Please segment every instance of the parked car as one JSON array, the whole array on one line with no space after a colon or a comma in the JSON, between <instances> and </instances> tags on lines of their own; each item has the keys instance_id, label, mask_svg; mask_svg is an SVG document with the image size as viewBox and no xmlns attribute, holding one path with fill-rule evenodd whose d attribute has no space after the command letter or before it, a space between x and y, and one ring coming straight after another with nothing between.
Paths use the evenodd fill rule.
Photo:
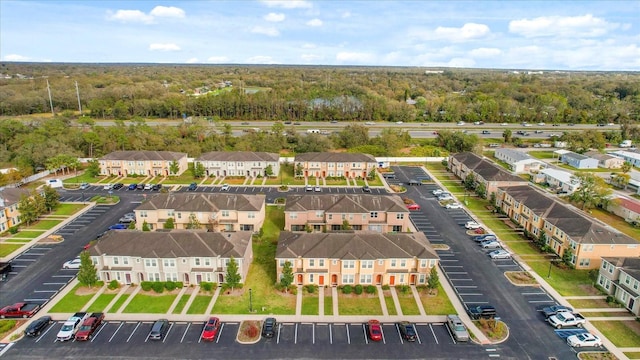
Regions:
<instances>
[{"instance_id":1,"label":"parked car","mask_svg":"<svg viewBox=\"0 0 640 360\"><path fill-rule=\"evenodd\" d=\"M366 186L363 186L362 191L368 193L372 192L371 191L371 189L368 185L364 185Z\"/></svg>"},{"instance_id":2,"label":"parked car","mask_svg":"<svg viewBox=\"0 0 640 360\"><path fill-rule=\"evenodd\" d=\"M109 227L109 230L123 230L128 228L128 226L127 224L117 223L119 224L115 224Z\"/></svg>"},{"instance_id":3,"label":"parked car","mask_svg":"<svg viewBox=\"0 0 640 360\"><path fill-rule=\"evenodd\" d=\"M112 190L117 190L123 188L124 186L124 184L120 183L116 183L114 184L113 184L112 188L114 189Z\"/></svg>"},{"instance_id":4,"label":"parked car","mask_svg":"<svg viewBox=\"0 0 640 360\"><path fill-rule=\"evenodd\" d=\"M441 194L438 198L439 201L445 201L454 200L454 198L449 194Z\"/></svg>"},{"instance_id":5,"label":"parked car","mask_svg":"<svg viewBox=\"0 0 640 360\"><path fill-rule=\"evenodd\" d=\"M438 196L443 193L443 190L441 189L436 189L432 191L432 194L436 196Z\"/></svg>"},{"instance_id":6,"label":"parked car","mask_svg":"<svg viewBox=\"0 0 640 360\"><path fill-rule=\"evenodd\" d=\"M586 322L586 320L581 314L568 312L561 312L546 318L547 322L552 326L558 329L566 327L583 327Z\"/></svg>"},{"instance_id":7,"label":"parked car","mask_svg":"<svg viewBox=\"0 0 640 360\"><path fill-rule=\"evenodd\" d=\"M409 180L408 185L415 186L421 186L422 184L422 182L414 179L410 179L412 180Z\"/></svg>"},{"instance_id":8,"label":"parked car","mask_svg":"<svg viewBox=\"0 0 640 360\"><path fill-rule=\"evenodd\" d=\"M507 259L511 258L511 254L506 251L507 250L500 249L499 250L495 250L490 252L489 255L492 259Z\"/></svg>"},{"instance_id":9,"label":"parked car","mask_svg":"<svg viewBox=\"0 0 640 360\"><path fill-rule=\"evenodd\" d=\"M263 324L262 332L262 336L267 337L265 338L270 338L274 337L277 325L277 322L275 318L271 317L267 318L266 318Z\"/></svg>"},{"instance_id":10,"label":"parked car","mask_svg":"<svg viewBox=\"0 0 640 360\"><path fill-rule=\"evenodd\" d=\"M152 190L153 186L153 184L149 183L148 183L144 185L144 190Z\"/></svg>"},{"instance_id":11,"label":"parked car","mask_svg":"<svg viewBox=\"0 0 640 360\"><path fill-rule=\"evenodd\" d=\"M75 335L75 341L87 341L91 339L94 333L103 321L105 317L104 313L92 313L89 317L84 320L80 327Z\"/></svg>"},{"instance_id":12,"label":"parked car","mask_svg":"<svg viewBox=\"0 0 640 360\"><path fill-rule=\"evenodd\" d=\"M137 189L137 185L136 183L132 183L134 184L130 184L128 187L128 190L135 190Z\"/></svg>"},{"instance_id":13,"label":"parked car","mask_svg":"<svg viewBox=\"0 0 640 360\"><path fill-rule=\"evenodd\" d=\"M35 303L19 302L11 305L5 306L0 309L0 319L11 318L28 318L32 317L35 313L39 311L42 306L41 304Z\"/></svg>"},{"instance_id":14,"label":"parked car","mask_svg":"<svg viewBox=\"0 0 640 360\"><path fill-rule=\"evenodd\" d=\"M416 337L416 332L414 326L410 322L404 321L402 322L397 323L397 325L400 331L402 338L407 341L412 342L416 341L417 335Z\"/></svg>"},{"instance_id":15,"label":"parked car","mask_svg":"<svg viewBox=\"0 0 640 360\"><path fill-rule=\"evenodd\" d=\"M139 183L141 184L137 184L136 189L139 190L144 190L145 188L145 184Z\"/></svg>"},{"instance_id":16,"label":"parked car","mask_svg":"<svg viewBox=\"0 0 640 360\"><path fill-rule=\"evenodd\" d=\"M597 336L589 333L580 333L582 334L572 335L567 338L567 344L573 347L601 347L602 343L601 339Z\"/></svg>"},{"instance_id":17,"label":"parked car","mask_svg":"<svg viewBox=\"0 0 640 360\"><path fill-rule=\"evenodd\" d=\"M485 249L497 249L501 247L500 243L495 240L485 240L480 243L480 246Z\"/></svg>"},{"instance_id":18,"label":"parked car","mask_svg":"<svg viewBox=\"0 0 640 360\"><path fill-rule=\"evenodd\" d=\"M40 335L41 333L48 325L53 323L52 317L48 316L43 316L34 321L25 329L24 333L26 336L35 337Z\"/></svg>"},{"instance_id":19,"label":"parked car","mask_svg":"<svg viewBox=\"0 0 640 360\"><path fill-rule=\"evenodd\" d=\"M85 190L89 188L89 184L87 183L81 183L79 187L80 190Z\"/></svg>"},{"instance_id":20,"label":"parked car","mask_svg":"<svg viewBox=\"0 0 640 360\"><path fill-rule=\"evenodd\" d=\"M230 190L230 186L227 184L223 184L221 188L221 191L228 191Z\"/></svg>"},{"instance_id":21,"label":"parked car","mask_svg":"<svg viewBox=\"0 0 640 360\"><path fill-rule=\"evenodd\" d=\"M77 257L73 259L65 262L63 265L63 269L79 269L81 264L81 259L78 257Z\"/></svg>"},{"instance_id":22,"label":"parked car","mask_svg":"<svg viewBox=\"0 0 640 360\"><path fill-rule=\"evenodd\" d=\"M305 191L313 191L313 187L311 185L307 185L305 188Z\"/></svg>"},{"instance_id":23,"label":"parked car","mask_svg":"<svg viewBox=\"0 0 640 360\"><path fill-rule=\"evenodd\" d=\"M77 312L65 322L62 327L59 331L57 335L57 341L63 341L72 340L82 324L89 316L89 314L85 312Z\"/></svg>"},{"instance_id":24,"label":"parked car","mask_svg":"<svg viewBox=\"0 0 640 360\"><path fill-rule=\"evenodd\" d=\"M389 172L382 174L383 178L388 179L396 179L396 177L395 173Z\"/></svg>"},{"instance_id":25,"label":"parked car","mask_svg":"<svg viewBox=\"0 0 640 360\"><path fill-rule=\"evenodd\" d=\"M113 186L112 184L106 184L103 186L103 190L112 190Z\"/></svg>"},{"instance_id":26,"label":"parked car","mask_svg":"<svg viewBox=\"0 0 640 360\"><path fill-rule=\"evenodd\" d=\"M170 325L168 320L166 319L161 319L154 322L148 337L151 340L162 340L166 334L168 330Z\"/></svg>"},{"instance_id":27,"label":"parked car","mask_svg":"<svg viewBox=\"0 0 640 360\"><path fill-rule=\"evenodd\" d=\"M317 186L314 188L314 192L321 192L322 190L320 186Z\"/></svg>"},{"instance_id":28,"label":"parked car","mask_svg":"<svg viewBox=\"0 0 640 360\"><path fill-rule=\"evenodd\" d=\"M406 205L407 209L410 210L420 210L421 208L419 204L413 203L414 204L410 204Z\"/></svg>"},{"instance_id":29,"label":"parked car","mask_svg":"<svg viewBox=\"0 0 640 360\"><path fill-rule=\"evenodd\" d=\"M473 235L472 240L476 242L481 242L487 240L497 240L496 236L492 234L482 234L484 235L480 235L474 236Z\"/></svg>"},{"instance_id":30,"label":"parked car","mask_svg":"<svg viewBox=\"0 0 640 360\"><path fill-rule=\"evenodd\" d=\"M560 305L554 305L552 306L545 307L542 309L542 313L543 313L545 317L549 317L561 312L567 312L572 313L573 309L572 308Z\"/></svg>"},{"instance_id":31,"label":"parked car","mask_svg":"<svg viewBox=\"0 0 640 360\"><path fill-rule=\"evenodd\" d=\"M447 325L453 336L458 342L465 342L469 340L469 334L466 328L462 322L458 315L447 315Z\"/></svg>"},{"instance_id":32,"label":"parked car","mask_svg":"<svg viewBox=\"0 0 640 360\"><path fill-rule=\"evenodd\" d=\"M207 341L212 341L216 338L218 331L220 327L220 322L219 318L215 317L210 317L206 323L205 322L204 328L201 335L201 339Z\"/></svg>"},{"instance_id":33,"label":"parked car","mask_svg":"<svg viewBox=\"0 0 640 360\"><path fill-rule=\"evenodd\" d=\"M153 185L151 190L155 191L159 191L162 187L162 184L155 184Z\"/></svg>"},{"instance_id":34,"label":"parked car","mask_svg":"<svg viewBox=\"0 0 640 360\"><path fill-rule=\"evenodd\" d=\"M379 321L377 320L369 320L367 324L367 329L370 340L375 341L381 341L382 339L382 334L381 325Z\"/></svg>"},{"instance_id":35,"label":"parked car","mask_svg":"<svg viewBox=\"0 0 640 360\"><path fill-rule=\"evenodd\" d=\"M469 221L465 224L465 228L468 229L477 229L481 227L481 225L474 221Z\"/></svg>"},{"instance_id":36,"label":"parked car","mask_svg":"<svg viewBox=\"0 0 640 360\"><path fill-rule=\"evenodd\" d=\"M445 205L445 208L448 209L461 209L462 207L463 206L459 203L455 202L453 203L449 203Z\"/></svg>"},{"instance_id":37,"label":"parked car","mask_svg":"<svg viewBox=\"0 0 640 360\"><path fill-rule=\"evenodd\" d=\"M188 186L187 190L190 191L195 191L197 188L197 183L193 182Z\"/></svg>"},{"instance_id":38,"label":"parked car","mask_svg":"<svg viewBox=\"0 0 640 360\"><path fill-rule=\"evenodd\" d=\"M119 220L119 222L124 224L128 224L135 221L135 213L125 213Z\"/></svg>"},{"instance_id":39,"label":"parked car","mask_svg":"<svg viewBox=\"0 0 640 360\"><path fill-rule=\"evenodd\" d=\"M479 305L468 308L468 313L471 318L475 320L483 318L486 319L493 319L496 315L496 310L493 306L489 305Z\"/></svg>"}]
</instances>

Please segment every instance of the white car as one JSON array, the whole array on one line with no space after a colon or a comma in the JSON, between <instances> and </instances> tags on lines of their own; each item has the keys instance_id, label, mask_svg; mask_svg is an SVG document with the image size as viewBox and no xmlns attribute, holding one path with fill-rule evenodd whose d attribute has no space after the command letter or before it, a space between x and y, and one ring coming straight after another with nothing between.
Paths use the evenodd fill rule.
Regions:
<instances>
[{"instance_id":1,"label":"white car","mask_svg":"<svg viewBox=\"0 0 640 360\"><path fill-rule=\"evenodd\" d=\"M449 203L445 205L445 208L448 209L460 209L462 208L461 204L455 202L453 203Z\"/></svg>"},{"instance_id":2,"label":"white car","mask_svg":"<svg viewBox=\"0 0 640 360\"><path fill-rule=\"evenodd\" d=\"M443 190L439 189L436 189L432 191L432 194L436 196L437 196L443 193Z\"/></svg>"},{"instance_id":3,"label":"white car","mask_svg":"<svg viewBox=\"0 0 640 360\"><path fill-rule=\"evenodd\" d=\"M223 184L221 188L221 191L228 191L230 190L230 186L227 184Z\"/></svg>"},{"instance_id":4,"label":"white car","mask_svg":"<svg viewBox=\"0 0 640 360\"><path fill-rule=\"evenodd\" d=\"M508 126L508 123L501 123L501 126Z\"/></svg>"},{"instance_id":5,"label":"white car","mask_svg":"<svg viewBox=\"0 0 640 360\"><path fill-rule=\"evenodd\" d=\"M498 242L494 240L485 240L480 243L482 248L489 249L497 249L501 247L499 242Z\"/></svg>"},{"instance_id":6,"label":"white car","mask_svg":"<svg viewBox=\"0 0 640 360\"><path fill-rule=\"evenodd\" d=\"M87 183L82 183L79 187L80 190L85 190L89 188L89 184Z\"/></svg>"},{"instance_id":7,"label":"white car","mask_svg":"<svg viewBox=\"0 0 640 360\"><path fill-rule=\"evenodd\" d=\"M491 258L492 259L509 259L512 257L511 256L506 250L500 249L499 250L495 250L490 252L489 255Z\"/></svg>"},{"instance_id":8,"label":"white car","mask_svg":"<svg viewBox=\"0 0 640 360\"><path fill-rule=\"evenodd\" d=\"M573 347L602 347L602 342L600 338L596 336L589 333L581 333L583 334L572 335L567 338L567 344Z\"/></svg>"},{"instance_id":9,"label":"white car","mask_svg":"<svg viewBox=\"0 0 640 360\"><path fill-rule=\"evenodd\" d=\"M81 263L81 259L78 257L74 259L68 261L63 264L63 269L79 269Z\"/></svg>"},{"instance_id":10,"label":"white car","mask_svg":"<svg viewBox=\"0 0 640 360\"><path fill-rule=\"evenodd\" d=\"M151 190L153 186L153 184L149 183L148 183L144 185L144 190Z\"/></svg>"},{"instance_id":11,"label":"white car","mask_svg":"<svg viewBox=\"0 0 640 360\"><path fill-rule=\"evenodd\" d=\"M103 190L111 190L113 185L111 184L106 184L103 186Z\"/></svg>"},{"instance_id":12,"label":"white car","mask_svg":"<svg viewBox=\"0 0 640 360\"><path fill-rule=\"evenodd\" d=\"M311 185L307 185L305 188L305 191L313 191L313 187Z\"/></svg>"},{"instance_id":13,"label":"white car","mask_svg":"<svg viewBox=\"0 0 640 360\"><path fill-rule=\"evenodd\" d=\"M320 192L322 191L320 186L316 186L314 189L314 192Z\"/></svg>"},{"instance_id":14,"label":"white car","mask_svg":"<svg viewBox=\"0 0 640 360\"><path fill-rule=\"evenodd\" d=\"M62 327L59 331L57 335L57 341L63 341L72 340L75 334L78 330L84 321L89 315L85 313L76 313L65 322Z\"/></svg>"},{"instance_id":15,"label":"white car","mask_svg":"<svg viewBox=\"0 0 640 360\"><path fill-rule=\"evenodd\" d=\"M465 228L470 230L477 229L481 227L481 225L474 221L469 221L465 224Z\"/></svg>"},{"instance_id":16,"label":"white car","mask_svg":"<svg viewBox=\"0 0 640 360\"><path fill-rule=\"evenodd\" d=\"M543 122L541 122L537 124L539 125L537 126L543 126L547 125Z\"/></svg>"},{"instance_id":17,"label":"white car","mask_svg":"<svg viewBox=\"0 0 640 360\"><path fill-rule=\"evenodd\" d=\"M364 123L366 124L364 125L373 125L376 123L369 121Z\"/></svg>"},{"instance_id":18,"label":"white car","mask_svg":"<svg viewBox=\"0 0 640 360\"><path fill-rule=\"evenodd\" d=\"M456 124L459 126L462 126L466 124L464 123L466 122L460 121Z\"/></svg>"}]
</instances>

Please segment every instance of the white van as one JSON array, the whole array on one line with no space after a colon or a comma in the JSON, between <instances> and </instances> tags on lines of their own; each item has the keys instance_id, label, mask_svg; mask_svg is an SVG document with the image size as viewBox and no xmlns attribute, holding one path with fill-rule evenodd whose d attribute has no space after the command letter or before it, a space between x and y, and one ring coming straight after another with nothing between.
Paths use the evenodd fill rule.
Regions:
<instances>
[{"instance_id":1,"label":"white van","mask_svg":"<svg viewBox=\"0 0 640 360\"><path fill-rule=\"evenodd\" d=\"M58 179L50 179L46 181L46 185L50 186L52 188L61 188L63 187L63 183L62 180Z\"/></svg>"}]
</instances>

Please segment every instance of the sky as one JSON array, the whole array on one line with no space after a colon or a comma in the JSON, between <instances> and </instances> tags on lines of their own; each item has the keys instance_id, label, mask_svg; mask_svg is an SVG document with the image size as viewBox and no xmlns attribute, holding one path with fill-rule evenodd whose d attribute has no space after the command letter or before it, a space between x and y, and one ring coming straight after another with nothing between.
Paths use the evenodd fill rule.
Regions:
<instances>
[{"instance_id":1,"label":"sky","mask_svg":"<svg viewBox=\"0 0 640 360\"><path fill-rule=\"evenodd\" d=\"M401 66L549 70L640 71L640 0L617 1L428 1L424 0L402 1L276 0L200 1L57 1L53 0L31 1L0 0L0 60L37 62L235 64Z\"/></svg>"}]
</instances>

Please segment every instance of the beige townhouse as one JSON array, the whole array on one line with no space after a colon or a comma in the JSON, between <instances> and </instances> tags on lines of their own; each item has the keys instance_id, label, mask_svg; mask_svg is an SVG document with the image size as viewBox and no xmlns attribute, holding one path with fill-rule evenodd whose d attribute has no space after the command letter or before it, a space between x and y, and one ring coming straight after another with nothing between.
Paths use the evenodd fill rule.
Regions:
<instances>
[{"instance_id":1,"label":"beige townhouse","mask_svg":"<svg viewBox=\"0 0 640 360\"><path fill-rule=\"evenodd\" d=\"M206 172L207 176L213 177L236 176L252 177L263 176L278 176L280 170L279 155L275 153L260 152L238 151L229 152L223 151L203 153L195 162L202 164Z\"/></svg>"},{"instance_id":2,"label":"beige townhouse","mask_svg":"<svg viewBox=\"0 0 640 360\"><path fill-rule=\"evenodd\" d=\"M411 223L409 217L409 211L401 198L395 195L336 194L288 195L285 207L285 222L284 231L308 231L319 232L349 230L356 231L372 231L380 233L409 231Z\"/></svg>"},{"instance_id":3,"label":"beige townhouse","mask_svg":"<svg viewBox=\"0 0 640 360\"><path fill-rule=\"evenodd\" d=\"M241 277L241 282L245 281L248 270L252 260L252 232L219 233L203 231L174 230L169 232L144 232L136 230L110 231L97 241L88 251L96 268L99 279L106 283L115 280L122 284L138 284L143 281L181 281L186 286L203 282L214 282L220 285L225 282L228 263L233 257L238 266L238 273Z\"/></svg>"},{"instance_id":4,"label":"beige townhouse","mask_svg":"<svg viewBox=\"0 0 640 360\"><path fill-rule=\"evenodd\" d=\"M608 294L613 296L617 300L628 310L638 317L640 313L640 258L636 257L606 257L602 259L602 263L599 269L597 284L603 288Z\"/></svg>"},{"instance_id":5,"label":"beige townhouse","mask_svg":"<svg viewBox=\"0 0 640 360\"><path fill-rule=\"evenodd\" d=\"M594 220L584 215L530 186L499 187L496 199L497 206L526 231L539 238L544 232L547 244L557 254L562 257L569 248L572 255L571 263L578 269L597 269L601 264L601 257L632 256L640 256L640 249L638 241L609 227L602 226Z\"/></svg>"},{"instance_id":6,"label":"beige townhouse","mask_svg":"<svg viewBox=\"0 0 640 360\"><path fill-rule=\"evenodd\" d=\"M0 190L0 233L7 231L12 227L20 224L21 223L19 207L19 202L22 196L31 196L29 190L22 188L14 188L6 187Z\"/></svg>"},{"instance_id":7,"label":"beige townhouse","mask_svg":"<svg viewBox=\"0 0 640 360\"><path fill-rule=\"evenodd\" d=\"M276 253L277 279L280 279L286 262L290 262L294 276L294 283L301 285L311 284L320 286L359 285L418 285L427 283L431 269L438 264L439 257L423 233L384 234L372 232L348 233L305 233L282 231L279 238Z\"/></svg>"},{"instance_id":8,"label":"beige townhouse","mask_svg":"<svg viewBox=\"0 0 640 360\"><path fill-rule=\"evenodd\" d=\"M462 180L465 180L469 174L473 174L475 179L475 184L482 184L485 186L487 197L496 192L499 187L514 186L526 184L528 181L518 176L512 174L500 166L486 159L471 152L464 152L449 156L448 166L451 171Z\"/></svg>"},{"instance_id":9,"label":"beige townhouse","mask_svg":"<svg viewBox=\"0 0 640 360\"><path fill-rule=\"evenodd\" d=\"M162 229L169 218L173 219L174 229L205 228L211 231L246 231L257 232L263 225L265 218L265 196L223 193L166 193L157 195L144 202L134 210L136 217L136 229L141 230L145 221L151 230Z\"/></svg>"},{"instance_id":10,"label":"beige townhouse","mask_svg":"<svg viewBox=\"0 0 640 360\"><path fill-rule=\"evenodd\" d=\"M329 177L362 178L373 176L377 164L376 160L372 155L359 153L343 153L321 152L316 152L312 153L305 153L296 155L294 159L294 171L296 177L309 177L311 176L321 178Z\"/></svg>"},{"instance_id":11,"label":"beige townhouse","mask_svg":"<svg viewBox=\"0 0 640 360\"><path fill-rule=\"evenodd\" d=\"M125 177L134 175L139 176L166 176L179 175L188 169L187 153L164 151L116 151L106 155L99 159L100 169L100 175L107 176L121 176Z\"/></svg>"}]
</instances>

